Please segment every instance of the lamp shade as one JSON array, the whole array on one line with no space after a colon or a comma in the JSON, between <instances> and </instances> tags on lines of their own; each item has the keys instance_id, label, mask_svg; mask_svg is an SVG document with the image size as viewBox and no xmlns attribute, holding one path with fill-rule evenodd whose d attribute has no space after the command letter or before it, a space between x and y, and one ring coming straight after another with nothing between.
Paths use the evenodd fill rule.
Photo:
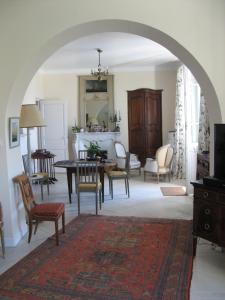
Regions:
<instances>
[{"instance_id":1,"label":"lamp shade","mask_svg":"<svg viewBox=\"0 0 225 300\"><path fill-rule=\"evenodd\" d=\"M20 127L23 128L41 127L46 126L44 122L44 120L36 104L29 104L25 105L22 105L20 117Z\"/></svg>"}]
</instances>

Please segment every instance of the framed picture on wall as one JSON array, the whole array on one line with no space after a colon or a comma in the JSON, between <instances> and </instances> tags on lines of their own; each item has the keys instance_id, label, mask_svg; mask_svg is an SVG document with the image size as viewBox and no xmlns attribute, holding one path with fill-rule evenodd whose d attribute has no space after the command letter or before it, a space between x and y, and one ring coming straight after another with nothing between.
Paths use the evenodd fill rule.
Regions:
<instances>
[{"instance_id":1,"label":"framed picture on wall","mask_svg":"<svg viewBox=\"0 0 225 300\"><path fill-rule=\"evenodd\" d=\"M107 91L107 80L100 80L102 81L96 80L86 80L86 93L94 93L98 92L96 93L102 92L106 93Z\"/></svg>"},{"instance_id":2,"label":"framed picture on wall","mask_svg":"<svg viewBox=\"0 0 225 300\"><path fill-rule=\"evenodd\" d=\"M12 148L16 147L20 145L20 131L19 120L21 120L17 117L10 117L9 120L9 147Z\"/></svg>"}]
</instances>

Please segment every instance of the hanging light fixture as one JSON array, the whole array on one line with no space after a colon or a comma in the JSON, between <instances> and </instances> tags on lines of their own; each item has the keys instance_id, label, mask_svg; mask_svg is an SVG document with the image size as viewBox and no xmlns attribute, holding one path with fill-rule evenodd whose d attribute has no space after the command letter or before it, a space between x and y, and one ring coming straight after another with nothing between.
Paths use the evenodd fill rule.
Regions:
<instances>
[{"instance_id":1,"label":"hanging light fixture","mask_svg":"<svg viewBox=\"0 0 225 300\"><path fill-rule=\"evenodd\" d=\"M104 51L102 50L98 48L99 49L96 49L98 53L99 60L98 67L96 71L92 69L91 71L91 75L97 77L97 80L100 81L101 81L103 76L105 76L109 75L108 68L106 68L104 69L101 65L100 58L100 54Z\"/></svg>"}]
</instances>

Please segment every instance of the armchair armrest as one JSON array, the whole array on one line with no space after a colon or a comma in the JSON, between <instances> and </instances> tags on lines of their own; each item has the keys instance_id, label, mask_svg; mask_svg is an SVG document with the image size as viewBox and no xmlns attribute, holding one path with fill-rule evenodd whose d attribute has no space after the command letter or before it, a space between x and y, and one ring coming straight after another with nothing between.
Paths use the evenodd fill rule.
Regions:
<instances>
[{"instance_id":1,"label":"armchair armrest","mask_svg":"<svg viewBox=\"0 0 225 300\"><path fill-rule=\"evenodd\" d=\"M138 159L138 156L136 154L130 153L130 160L135 161L139 160Z\"/></svg>"}]
</instances>

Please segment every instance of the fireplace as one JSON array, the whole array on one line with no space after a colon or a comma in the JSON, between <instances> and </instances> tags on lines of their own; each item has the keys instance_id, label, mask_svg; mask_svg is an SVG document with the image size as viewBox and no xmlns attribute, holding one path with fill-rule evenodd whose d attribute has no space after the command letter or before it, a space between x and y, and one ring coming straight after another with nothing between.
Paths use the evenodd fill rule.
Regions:
<instances>
[{"instance_id":1,"label":"fireplace","mask_svg":"<svg viewBox=\"0 0 225 300\"><path fill-rule=\"evenodd\" d=\"M77 155L79 151L80 150L85 150L87 145L89 147L89 143L95 141L93 142L98 142L99 145L103 151L106 151L108 160L109 159L115 159L116 155L114 147L114 142L116 141L120 141L120 133L118 132L84 132L80 133L73 133L72 148L73 148L74 158L75 159L79 156Z\"/></svg>"}]
</instances>

